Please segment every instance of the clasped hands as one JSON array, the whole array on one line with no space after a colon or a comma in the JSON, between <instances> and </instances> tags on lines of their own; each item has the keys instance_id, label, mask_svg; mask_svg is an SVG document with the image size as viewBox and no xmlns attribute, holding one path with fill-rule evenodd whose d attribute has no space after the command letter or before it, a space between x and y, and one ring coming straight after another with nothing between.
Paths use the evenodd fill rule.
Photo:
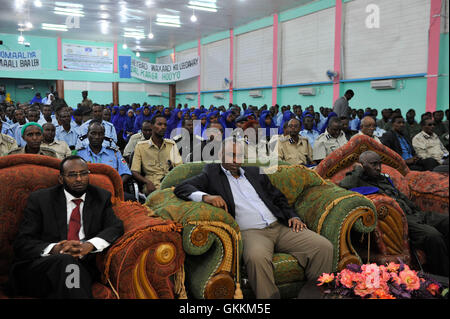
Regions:
<instances>
[{"instance_id":1,"label":"clasped hands","mask_svg":"<svg viewBox=\"0 0 450 319\"><path fill-rule=\"evenodd\" d=\"M219 208L223 208L228 213L228 209L225 200L220 196L207 195L203 195L202 200L204 202L212 205ZM307 229L307 226L298 218L289 218L288 223L289 227L292 228L292 231L297 232L304 230L302 229Z\"/></svg>"},{"instance_id":2,"label":"clasped hands","mask_svg":"<svg viewBox=\"0 0 450 319\"><path fill-rule=\"evenodd\" d=\"M75 240L63 240L54 246L50 252L50 254L68 254L76 258L82 258L89 253L95 249L94 245L89 242L83 242Z\"/></svg>"}]
</instances>

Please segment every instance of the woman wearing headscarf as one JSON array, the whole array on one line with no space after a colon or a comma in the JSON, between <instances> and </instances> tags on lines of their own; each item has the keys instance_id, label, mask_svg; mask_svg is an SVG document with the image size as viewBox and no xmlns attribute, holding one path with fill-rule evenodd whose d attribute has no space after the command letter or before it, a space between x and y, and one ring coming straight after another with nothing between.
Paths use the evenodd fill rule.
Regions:
<instances>
[{"instance_id":1,"label":"woman wearing headscarf","mask_svg":"<svg viewBox=\"0 0 450 319\"><path fill-rule=\"evenodd\" d=\"M267 139L270 139L270 129L277 128L277 127L274 122L271 114L270 111L266 110L262 112L259 120L260 128L266 129L265 130L265 135Z\"/></svg>"},{"instance_id":2,"label":"woman wearing headscarf","mask_svg":"<svg viewBox=\"0 0 450 319\"><path fill-rule=\"evenodd\" d=\"M119 111L114 118L111 118L111 122L114 126L116 130L117 136L121 135L123 134L123 130L124 124L127 118L126 110L127 112L126 106L120 106L119 109Z\"/></svg>"},{"instance_id":3,"label":"woman wearing headscarf","mask_svg":"<svg viewBox=\"0 0 450 319\"><path fill-rule=\"evenodd\" d=\"M136 117L133 129L133 133L138 133L141 129L143 121L147 120L151 120L152 115L149 106L144 106L146 107L142 107L142 113Z\"/></svg>"},{"instance_id":4,"label":"woman wearing headscarf","mask_svg":"<svg viewBox=\"0 0 450 319\"><path fill-rule=\"evenodd\" d=\"M133 109L129 109L127 112L127 118L124 124L123 133L123 137L126 142L128 142L130 137L133 135L133 130L135 121L135 117Z\"/></svg>"},{"instance_id":5,"label":"woman wearing headscarf","mask_svg":"<svg viewBox=\"0 0 450 319\"><path fill-rule=\"evenodd\" d=\"M172 130L176 129L181 127L183 118L183 111L180 110L182 109L177 108L172 111L171 116L168 121L167 124L167 128L165 136L165 138L170 138ZM174 132L173 136L178 135L178 131Z\"/></svg>"},{"instance_id":6,"label":"woman wearing headscarf","mask_svg":"<svg viewBox=\"0 0 450 319\"><path fill-rule=\"evenodd\" d=\"M235 118L235 116L232 110L229 110L225 112L219 117L219 123L221 123L223 128L225 129L229 128L234 129L236 128L236 126L234 122Z\"/></svg>"}]
</instances>

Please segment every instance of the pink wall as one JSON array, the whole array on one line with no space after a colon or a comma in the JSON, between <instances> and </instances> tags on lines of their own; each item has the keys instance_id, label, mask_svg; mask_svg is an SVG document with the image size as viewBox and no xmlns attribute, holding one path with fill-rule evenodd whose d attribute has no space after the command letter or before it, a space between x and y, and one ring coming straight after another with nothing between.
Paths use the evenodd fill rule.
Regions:
<instances>
[{"instance_id":1,"label":"pink wall","mask_svg":"<svg viewBox=\"0 0 450 319\"><path fill-rule=\"evenodd\" d=\"M233 71L234 65L234 34L233 29L230 29L230 75L229 94L229 103L233 103L233 79L234 75Z\"/></svg>"},{"instance_id":2,"label":"pink wall","mask_svg":"<svg viewBox=\"0 0 450 319\"><path fill-rule=\"evenodd\" d=\"M332 105L334 105L334 101L340 97L340 84L339 80L341 71L341 51L342 29L342 0L336 0L335 19L335 35L334 58L334 71L338 72L339 76L334 80L333 87L333 98Z\"/></svg>"},{"instance_id":3,"label":"pink wall","mask_svg":"<svg viewBox=\"0 0 450 319\"><path fill-rule=\"evenodd\" d=\"M278 74L278 15L276 12L273 17L273 55L272 76L272 105L278 104L277 103L277 96Z\"/></svg>"},{"instance_id":4,"label":"pink wall","mask_svg":"<svg viewBox=\"0 0 450 319\"><path fill-rule=\"evenodd\" d=\"M440 18L442 0L431 0L430 19L429 39L428 54L427 84L426 107L426 112L433 112L436 110L438 82L439 62L440 33L441 21L441 16Z\"/></svg>"}]
</instances>

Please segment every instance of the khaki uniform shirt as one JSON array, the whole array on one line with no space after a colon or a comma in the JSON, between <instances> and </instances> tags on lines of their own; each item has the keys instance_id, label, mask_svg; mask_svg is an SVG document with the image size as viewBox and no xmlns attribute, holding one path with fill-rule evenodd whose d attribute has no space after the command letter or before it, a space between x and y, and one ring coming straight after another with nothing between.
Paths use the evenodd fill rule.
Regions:
<instances>
[{"instance_id":1,"label":"khaki uniform shirt","mask_svg":"<svg viewBox=\"0 0 450 319\"><path fill-rule=\"evenodd\" d=\"M347 143L347 140L344 133L343 134L342 130L338 138L334 138L326 131L320 135L315 142L313 150L313 161L320 160L325 158L334 151Z\"/></svg>"},{"instance_id":2,"label":"khaki uniform shirt","mask_svg":"<svg viewBox=\"0 0 450 319\"><path fill-rule=\"evenodd\" d=\"M72 153L68 145L65 141L58 141L54 140L52 143L48 144L44 142L42 142L42 146L49 148L55 151L56 152L59 159L63 159L71 155Z\"/></svg>"},{"instance_id":3,"label":"khaki uniform shirt","mask_svg":"<svg viewBox=\"0 0 450 319\"><path fill-rule=\"evenodd\" d=\"M125 157L129 156L133 153L138 142L145 141L146 141L141 131L140 133L137 133L131 136L124 150L123 155Z\"/></svg>"},{"instance_id":4,"label":"khaki uniform shirt","mask_svg":"<svg viewBox=\"0 0 450 319\"><path fill-rule=\"evenodd\" d=\"M38 155L50 156L51 157L58 158L58 156L56 152L54 150L47 147L41 145L40 152L39 151ZM21 154L26 154L25 149L25 147L19 147L21 148L17 148L9 152L8 155Z\"/></svg>"},{"instance_id":5,"label":"khaki uniform shirt","mask_svg":"<svg viewBox=\"0 0 450 319\"><path fill-rule=\"evenodd\" d=\"M275 155L277 155L270 151L269 143L265 140L260 140L257 145L251 142L244 142L244 156L246 160L251 163L259 162L264 163L268 163L272 160L273 161L278 161Z\"/></svg>"},{"instance_id":6,"label":"khaki uniform shirt","mask_svg":"<svg viewBox=\"0 0 450 319\"><path fill-rule=\"evenodd\" d=\"M429 158L433 158L442 164L442 159L444 155L448 155L448 152L440 140L437 134L433 133L431 136L422 131L414 137L412 141L412 144L415 150L416 150L417 156L423 159Z\"/></svg>"},{"instance_id":7,"label":"khaki uniform shirt","mask_svg":"<svg viewBox=\"0 0 450 319\"><path fill-rule=\"evenodd\" d=\"M15 139L7 135L3 134L0 133L0 156L6 156L12 150L17 148L18 147L16 142Z\"/></svg>"},{"instance_id":8,"label":"khaki uniform shirt","mask_svg":"<svg viewBox=\"0 0 450 319\"><path fill-rule=\"evenodd\" d=\"M165 138L160 148L155 144L151 138L147 141L138 142L135 148L131 170L138 172L147 179L151 181L158 190L161 184L161 181L169 171L169 165L168 161L170 160L172 166L177 166L183 164L182 160L175 142Z\"/></svg>"},{"instance_id":9,"label":"khaki uniform shirt","mask_svg":"<svg viewBox=\"0 0 450 319\"><path fill-rule=\"evenodd\" d=\"M279 141L278 146L278 156L279 160L285 161L293 165L298 165L302 164L305 165L309 164L312 160L313 156L313 152L310 144L308 139L303 137L299 137L299 141L296 143L291 143L292 139L290 138Z\"/></svg>"}]
</instances>

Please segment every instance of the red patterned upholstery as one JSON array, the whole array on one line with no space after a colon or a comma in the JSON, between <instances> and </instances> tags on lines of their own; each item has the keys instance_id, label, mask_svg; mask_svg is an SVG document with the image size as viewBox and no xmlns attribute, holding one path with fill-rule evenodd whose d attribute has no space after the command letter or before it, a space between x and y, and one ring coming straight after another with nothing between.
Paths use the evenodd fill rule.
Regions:
<instances>
[{"instance_id":1,"label":"red patterned upholstery","mask_svg":"<svg viewBox=\"0 0 450 319\"><path fill-rule=\"evenodd\" d=\"M93 291L94 297L103 299L116 298L116 293L121 298L174 298L173 285L169 278L179 271L184 261L184 253L181 242L180 225L173 222L147 216L149 209L139 203L123 202L123 191L121 178L117 172L109 166L101 164L89 164L90 176L90 183L96 186L101 187L111 192L114 212L124 223L124 235L115 242L108 250L97 257L97 263L102 274L102 282L93 284ZM6 282L13 257L12 245L22 218L22 212L25 206L29 194L36 190L53 186L58 183L59 168L60 160L44 156L24 154L26 155L12 155L0 158L0 285Z\"/></svg>"},{"instance_id":2,"label":"red patterned upholstery","mask_svg":"<svg viewBox=\"0 0 450 319\"><path fill-rule=\"evenodd\" d=\"M447 175L433 172L425 172L411 171L401 157L395 152L367 136L354 136L346 145L338 149L327 157L316 167L316 171L323 177L331 180L337 184L344 178L346 173L352 170L354 165L358 160L360 154L367 150L371 150L379 154L382 160L382 172L389 174L395 186L412 200L424 211L434 211L444 213L448 213L449 180ZM382 263L400 258L407 262L411 259L408 238L408 229L404 213L395 201L383 195L369 196L376 206L379 219L377 227L374 233L377 246L377 262ZM419 251L418 255L424 260L423 253Z\"/></svg>"}]
</instances>

